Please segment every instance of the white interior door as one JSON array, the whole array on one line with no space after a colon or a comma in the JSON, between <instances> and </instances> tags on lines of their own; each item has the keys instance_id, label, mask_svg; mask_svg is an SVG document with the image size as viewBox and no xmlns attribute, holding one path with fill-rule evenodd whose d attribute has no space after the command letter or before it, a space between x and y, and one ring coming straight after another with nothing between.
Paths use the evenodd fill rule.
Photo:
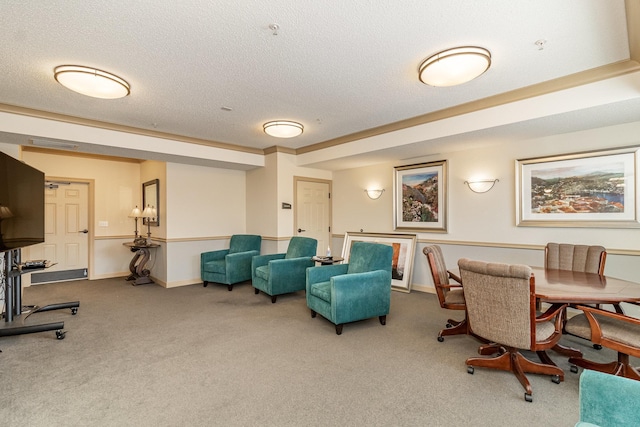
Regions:
<instances>
[{"instance_id":1,"label":"white interior door","mask_svg":"<svg viewBox=\"0 0 640 427\"><path fill-rule=\"evenodd\" d=\"M330 185L328 182L306 181L300 179L296 181L296 229L297 235L313 238L318 241L317 251L317 255L326 255L326 251L330 244L331 227L330 220Z\"/></svg>"},{"instance_id":2,"label":"white interior door","mask_svg":"<svg viewBox=\"0 0 640 427\"><path fill-rule=\"evenodd\" d=\"M89 187L88 183L71 183L67 185L61 183L56 186L45 187L45 242L30 248L30 258L47 260L57 264L43 272L32 274L31 284L73 279L88 278L88 201Z\"/></svg>"}]
</instances>

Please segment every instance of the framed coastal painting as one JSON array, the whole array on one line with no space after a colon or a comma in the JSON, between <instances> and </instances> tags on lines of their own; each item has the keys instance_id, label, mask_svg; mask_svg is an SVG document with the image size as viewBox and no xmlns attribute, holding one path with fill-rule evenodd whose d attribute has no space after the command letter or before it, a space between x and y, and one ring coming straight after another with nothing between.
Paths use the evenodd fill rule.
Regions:
<instances>
[{"instance_id":1,"label":"framed coastal painting","mask_svg":"<svg viewBox=\"0 0 640 427\"><path fill-rule=\"evenodd\" d=\"M640 147L624 148L521 160L516 161L516 189L517 193L516 220L518 226L627 228L640 226L637 215L636 184L637 155Z\"/></svg>"},{"instance_id":2,"label":"framed coastal painting","mask_svg":"<svg viewBox=\"0 0 640 427\"><path fill-rule=\"evenodd\" d=\"M411 288L412 271L416 242L416 234L398 234L346 232L343 245L342 256L344 259L343 263L348 263L352 245L356 242L370 242L388 245L393 247L392 272L392 289L404 292L410 292Z\"/></svg>"},{"instance_id":3,"label":"framed coastal painting","mask_svg":"<svg viewBox=\"0 0 640 427\"><path fill-rule=\"evenodd\" d=\"M417 230L433 232L447 232L447 226L447 164L446 160L434 162L395 167L394 186L394 229L401 230Z\"/></svg>"}]
</instances>

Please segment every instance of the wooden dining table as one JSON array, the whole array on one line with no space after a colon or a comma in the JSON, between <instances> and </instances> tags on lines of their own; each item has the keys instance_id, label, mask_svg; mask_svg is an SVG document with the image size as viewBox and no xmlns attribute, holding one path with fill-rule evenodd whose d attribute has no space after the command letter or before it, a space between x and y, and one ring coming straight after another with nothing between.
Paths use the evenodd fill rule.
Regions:
<instances>
[{"instance_id":1,"label":"wooden dining table","mask_svg":"<svg viewBox=\"0 0 640 427\"><path fill-rule=\"evenodd\" d=\"M640 303L640 283L592 273L577 272L564 270L546 269L542 267L532 267L532 272L535 278L535 295L541 301L549 303L592 304L598 303L603 304L617 304L623 302Z\"/></svg>"},{"instance_id":2,"label":"wooden dining table","mask_svg":"<svg viewBox=\"0 0 640 427\"><path fill-rule=\"evenodd\" d=\"M535 294L537 299L542 302L552 304L618 304L623 302L632 303L640 303L640 283L625 280L593 273L576 272L567 270L548 269L531 266L532 272L535 279ZM558 343L553 349L557 353L570 357L582 357L581 351ZM553 363L549 357L543 352L537 352L544 363ZM457 269L452 271L459 275Z\"/></svg>"}]
</instances>

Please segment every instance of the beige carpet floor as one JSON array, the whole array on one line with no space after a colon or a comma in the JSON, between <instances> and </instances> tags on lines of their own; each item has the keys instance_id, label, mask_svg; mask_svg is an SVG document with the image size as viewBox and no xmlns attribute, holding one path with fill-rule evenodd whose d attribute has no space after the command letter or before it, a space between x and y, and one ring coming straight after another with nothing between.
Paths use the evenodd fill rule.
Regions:
<instances>
[{"instance_id":1,"label":"beige carpet floor","mask_svg":"<svg viewBox=\"0 0 640 427\"><path fill-rule=\"evenodd\" d=\"M448 337L440 344L435 337L448 318L460 315L440 308L434 295L416 292L408 293L393 292L391 312L384 327L375 319L345 325L343 335L336 336L333 325L319 316L312 320L302 292L279 297L274 305L265 294L255 295L249 283L239 284L229 293L226 286L197 284L168 290L156 285L132 286L123 279L76 281L33 286L24 290L25 305L80 300L79 314L72 316L69 310L33 314L27 322L64 320L67 338L58 341L52 332L0 338L0 419L5 426L495 426L572 426L578 419L578 374L569 373L567 360L555 354L550 355L566 372L566 381L554 385L548 377L531 376L534 403L525 403L523 389L511 373L479 369L469 376L464 360L476 354L478 342L469 336ZM594 351L586 341L567 337L564 343L582 349L588 357L598 360L614 360L615 354L608 350Z\"/></svg>"}]
</instances>

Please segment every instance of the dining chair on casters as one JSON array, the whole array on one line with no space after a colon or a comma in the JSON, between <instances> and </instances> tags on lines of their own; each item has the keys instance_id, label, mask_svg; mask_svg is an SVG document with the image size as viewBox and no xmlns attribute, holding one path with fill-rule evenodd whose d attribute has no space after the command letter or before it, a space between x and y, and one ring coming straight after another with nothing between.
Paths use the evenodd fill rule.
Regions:
<instances>
[{"instance_id":1,"label":"dining chair on casters","mask_svg":"<svg viewBox=\"0 0 640 427\"><path fill-rule=\"evenodd\" d=\"M548 243L545 247L545 269L553 269L596 274L603 275L605 267L607 253L604 247L599 245L579 245L563 243ZM586 340L590 340L591 334L589 323L584 314L580 313L570 318L566 318L563 330L566 333ZM619 304L615 304L614 309L622 314L622 310ZM598 350L602 348L599 344L594 343L593 347Z\"/></svg>"},{"instance_id":2,"label":"dining chair on casters","mask_svg":"<svg viewBox=\"0 0 640 427\"><path fill-rule=\"evenodd\" d=\"M535 279L529 266L476 261L463 258L458 261L462 282L464 283L465 297L470 333L486 339L490 344L482 344L478 351L481 355L491 354L486 351L490 346L493 355L489 357L471 357L466 360L468 374L474 374L474 367L482 367L513 372L525 390L525 400L529 402L533 401L531 385L525 374L529 373L551 375L553 383L559 383L564 380L564 373L545 352L556 345L562 336L562 324L565 313L566 304L554 304L542 314L536 316ZM542 362L536 362L525 358L519 350L528 350L536 353Z\"/></svg>"},{"instance_id":3,"label":"dining chair on casters","mask_svg":"<svg viewBox=\"0 0 640 427\"><path fill-rule=\"evenodd\" d=\"M468 325L466 317L466 308L463 290L461 280L457 275L447 270L443 255L440 246L436 245L430 245L423 248L423 252L426 257L431 272L436 293L441 307L445 309L465 311L465 316L460 322L453 319L447 319L446 329L442 329L438 334L437 340L442 343L445 336L468 334ZM456 283L451 283L449 279L453 279Z\"/></svg>"},{"instance_id":4,"label":"dining chair on casters","mask_svg":"<svg viewBox=\"0 0 640 427\"><path fill-rule=\"evenodd\" d=\"M592 307L580 305L576 307L583 311L584 315L589 323L591 334L590 338L593 343L601 345L617 352L617 360L607 363L598 363L578 357L573 357L568 360L571 365L571 371L575 373L578 371L577 366L587 369L624 377L640 381L640 370L630 364L629 356L640 357L640 319Z\"/></svg>"}]
</instances>

